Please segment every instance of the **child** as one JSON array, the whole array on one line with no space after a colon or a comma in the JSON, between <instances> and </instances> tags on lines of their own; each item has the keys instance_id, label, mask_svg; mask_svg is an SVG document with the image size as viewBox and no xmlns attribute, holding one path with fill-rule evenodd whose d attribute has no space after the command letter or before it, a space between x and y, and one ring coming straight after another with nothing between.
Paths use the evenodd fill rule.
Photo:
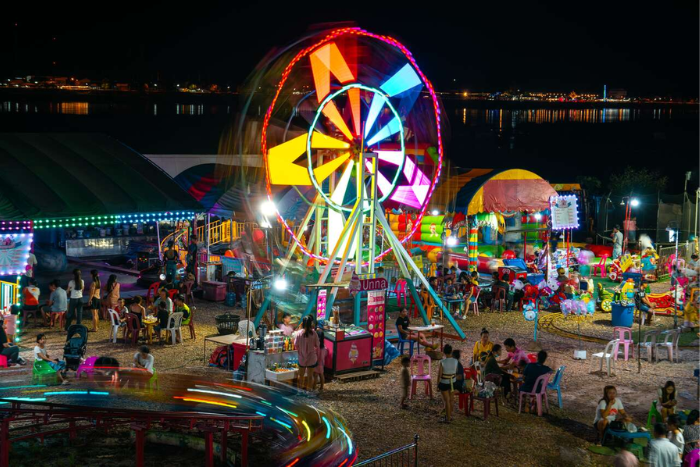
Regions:
<instances>
[{"instance_id":1,"label":"child","mask_svg":"<svg viewBox=\"0 0 700 467\"><path fill-rule=\"evenodd\" d=\"M319 339L319 348L317 352L317 364L314 370L314 390L315 388L317 380L320 384L319 389L319 393L323 391L324 387L325 380L324 369L324 364L328 351L324 346L324 341L325 337L322 329L318 327L317 332Z\"/></svg>"},{"instance_id":2,"label":"child","mask_svg":"<svg viewBox=\"0 0 700 467\"><path fill-rule=\"evenodd\" d=\"M126 305L125 300L124 298L119 298L117 302L117 306L113 309L119 313L120 318L124 318L126 313L128 313L128 309Z\"/></svg>"},{"instance_id":3,"label":"child","mask_svg":"<svg viewBox=\"0 0 700 467\"><path fill-rule=\"evenodd\" d=\"M668 437L672 444L674 444L678 449L679 458L682 458L683 453L685 444L683 433L680 429L680 417L676 414L672 414L668 416L668 420L667 424L669 432L668 433Z\"/></svg>"},{"instance_id":4,"label":"child","mask_svg":"<svg viewBox=\"0 0 700 467\"><path fill-rule=\"evenodd\" d=\"M161 343L165 343L161 339L161 331L167 327L169 318L169 313L167 309L167 302L161 301L158 305L157 313L158 323L154 328L158 339Z\"/></svg>"},{"instance_id":5,"label":"child","mask_svg":"<svg viewBox=\"0 0 700 467\"><path fill-rule=\"evenodd\" d=\"M401 364L402 368L400 374L400 382L402 391L402 395L400 403L400 407L403 409L408 409L409 407L406 403L409 394L409 390L411 383L411 377L409 368L410 364L410 357L404 356L401 360Z\"/></svg>"},{"instance_id":6,"label":"child","mask_svg":"<svg viewBox=\"0 0 700 467\"><path fill-rule=\"evenodd\" d=\"M675 385L673 381L667 381L664 387L659 389L659 397L660 399L662 420L666 423L668 416L675 413L675 406L677 405L676 396L676 390Z\"/></svg>"},{"instance_id":7,"label":"child","mask_svg":"<svg viewBox=\"0 0 700 467\"><path fill-rule=\"evenodd\" d=\"M45 348L46 338L44 333L39 333L36 338L37 345L34 348L34 354L35 360L45 360L56 373L62 384L66 384L67 382L65 378L66 369L66 365L64 361L60 361L57 359L50 359L48 353Z\"/></svg>"},{"instance_id":8,"label":"child","mask_svg":"<svg viewBox=\"0 0 700 467\"><path fill-rule=\"evenodd\" d=\"M284 312L282 316L282 323L279 324L278 327L282 331L285 336L291 336L294 332L294 328L291 324L291 316L288 312Z\"/></svg>"}]
</instances>

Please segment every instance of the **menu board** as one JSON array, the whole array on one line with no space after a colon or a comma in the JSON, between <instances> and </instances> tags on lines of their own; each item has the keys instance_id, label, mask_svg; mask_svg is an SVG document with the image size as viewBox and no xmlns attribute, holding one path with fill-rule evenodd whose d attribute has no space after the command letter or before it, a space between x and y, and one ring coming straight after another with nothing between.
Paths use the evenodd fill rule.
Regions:
<instances>
[{"instance_id":1,"label":"menu board","mask_svg":"<svg viewBox=\"0 0 700 467\"><path fill-rule=\"evenodd\" d=\"M577 199L576 195L560 195L551 197L550 201L550 205L552 228L553 230L572 229L579 228Z\"/></svg>"},{"instance_id":2,"label":"menu board","mask_svg":"<svg viewBox=\"0 0 700 467\"><path fill-rule=\"evenodd\" d=\"M367 291L368 297L367 308L368 330L372 335L372 360L383 360L384 356L385 328L385 290Z\"/></svg>"},{"instance_id":3,"label":"menu board","mask_svg":"<svg viewBox=\"0 0 700 467\"><path fill-rule=\"evenodd\" d=\"M318 291L317 306L317 320L325 320L326 316L327 291L326 289L321 289Z\"/></svg>"}]
</instances>

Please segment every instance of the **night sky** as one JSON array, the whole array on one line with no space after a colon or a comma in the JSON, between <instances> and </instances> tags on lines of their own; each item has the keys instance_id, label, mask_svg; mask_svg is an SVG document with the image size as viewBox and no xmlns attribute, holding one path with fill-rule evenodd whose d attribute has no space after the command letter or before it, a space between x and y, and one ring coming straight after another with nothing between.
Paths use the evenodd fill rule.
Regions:
<instances>
[{"instance_id":1,"label":"night sky","mask_svg":"<svg viewBox=\"0 0 700 467\"><path fill-rule=\"evenodd\" d=\"M391 1L365 3L337 2L288 2L275 6L269 2L194 2L75 2L54 2L42 9L36 1L19 10L4 6L0 21L0 75L73 75L77 77L173 81L182 80L236 84L242 82L265 53L274 47L289 44L314 24L352 21L370 31L394 36L410 47L424 71L440 90L500 90L512 87L529 90L600 91L603 84L627 89L632 96L667 95L690 97L698 96L698 2L523 2L445 2L403 3Z\"/></svg>"}]
</instances>

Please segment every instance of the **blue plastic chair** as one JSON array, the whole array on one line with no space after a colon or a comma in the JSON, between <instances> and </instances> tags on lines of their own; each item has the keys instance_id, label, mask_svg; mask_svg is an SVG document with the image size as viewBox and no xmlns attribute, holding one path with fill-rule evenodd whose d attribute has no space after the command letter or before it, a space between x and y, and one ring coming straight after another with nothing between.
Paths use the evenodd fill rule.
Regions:
<instances>
[{"instance_id":1,"label":"blue plastic chair","mask_svg":"<svg viewBox=\"0 0 700 467\"><path fill-rule=\"evenodd\" d=\"M404 344L408 343L410 347L409 350L409 356L412 357L414 352L414 347L415 341L411 340L403 339L401 334L397 326L398 343L397 347L401 355L405 354L404 353Z\"/></svg>"},{"instance_id":2,"label":"blue plastic chair","mask_svg":"<svg viewBox=\"0 0 700 467\"><path fill-rule=\"evenodd\" d=\"M561 389L560 385L564 370L565 370L565 366L560 366L556 373L554 378L552 382L547 385L547 390L556 390L558 397L558 404L560 409L563 407L561 393Z\"/></svg>"}]
</instances>

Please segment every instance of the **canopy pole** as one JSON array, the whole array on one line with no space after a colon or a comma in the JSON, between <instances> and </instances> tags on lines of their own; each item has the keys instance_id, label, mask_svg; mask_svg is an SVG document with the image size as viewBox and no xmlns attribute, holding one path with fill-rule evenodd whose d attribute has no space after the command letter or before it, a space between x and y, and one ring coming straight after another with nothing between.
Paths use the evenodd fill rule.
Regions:
<instances>
[{"instance_id":1,"label":"canopy pole","mask_svg":"<svg viewBox=\"0 0 700 467\"><path fill-rule=\"evenodd\" d=\"M158 257L161 262L162 260L162 252L161 239L159 229L159 222L160 221L156 220L156 229L157 235L158 253Z\"/></svg>"}]
</instances>

